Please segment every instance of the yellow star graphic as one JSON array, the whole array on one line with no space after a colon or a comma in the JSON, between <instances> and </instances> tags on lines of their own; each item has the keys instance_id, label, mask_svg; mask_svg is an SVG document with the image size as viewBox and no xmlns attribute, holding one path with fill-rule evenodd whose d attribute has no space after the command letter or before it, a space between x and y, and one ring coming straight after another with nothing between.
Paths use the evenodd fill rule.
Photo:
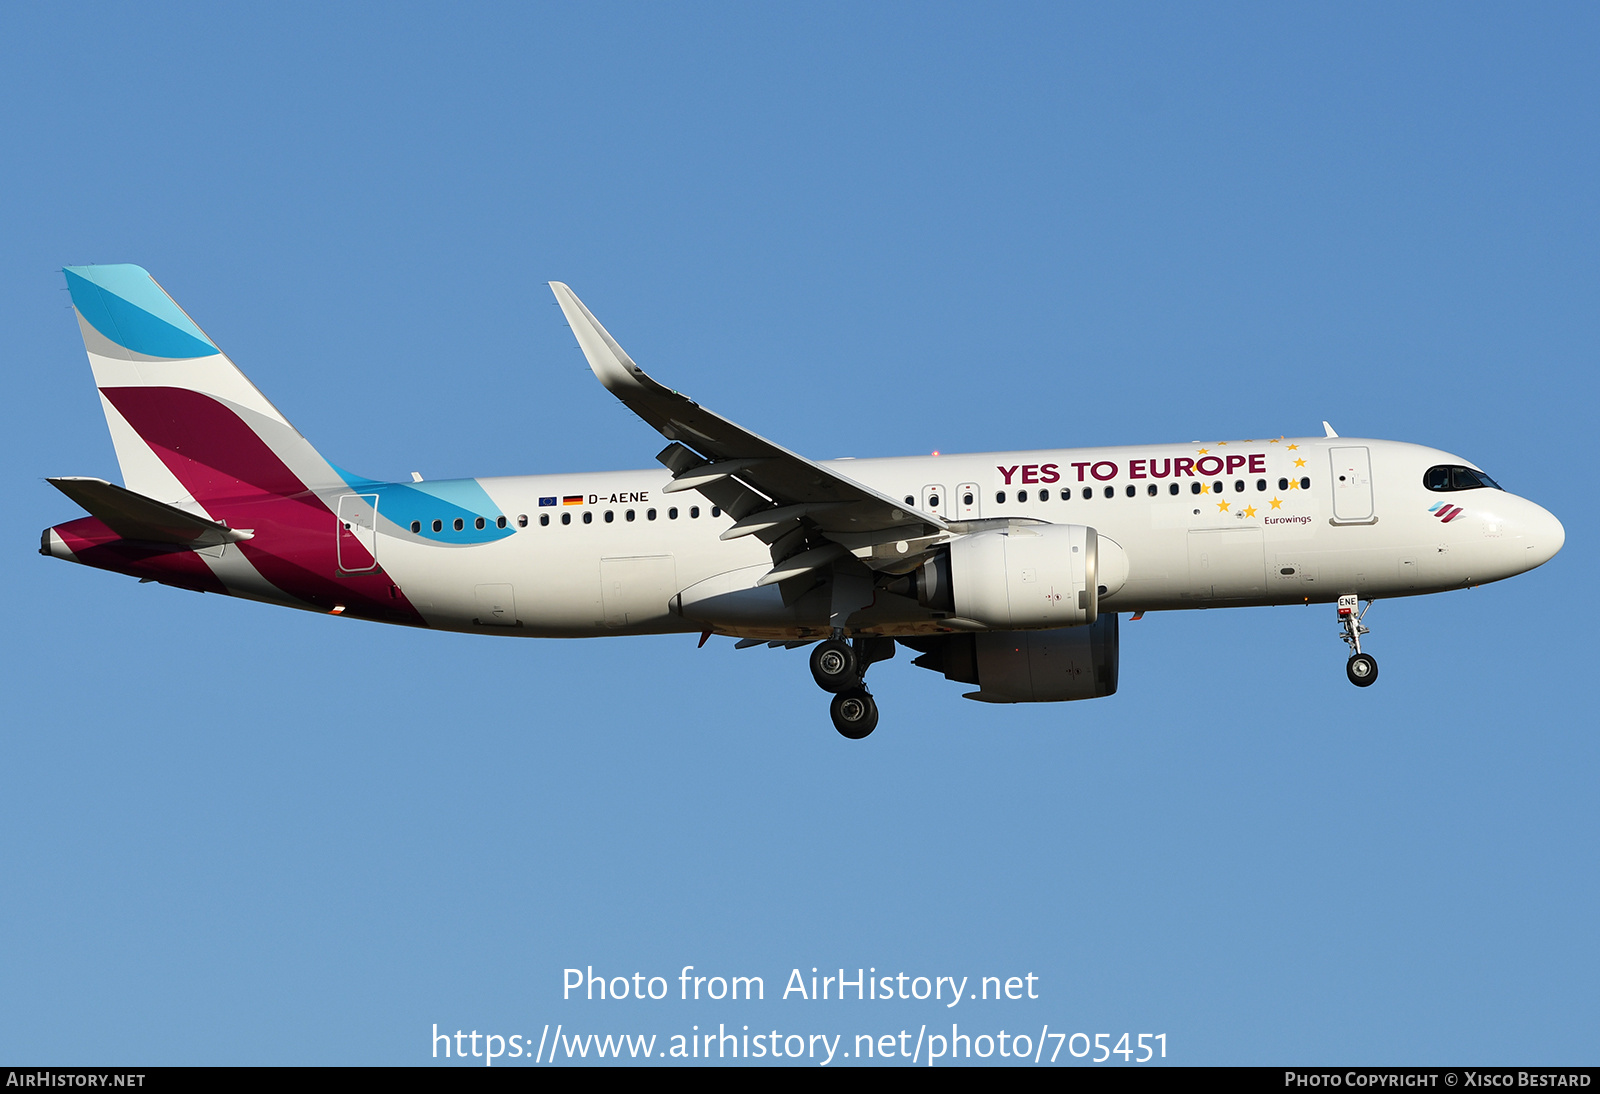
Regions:
<instances>
[{"instance_id":1,"label":"yellow star graphic","mask_svg":"<svg viewBox=\"0 0 1600 1094\"><path fill-rule=\"evenodd\" d=\"M1297 467L1303 467L1306 462L1304 459L1296 459L1293 464Z\"/></svg>"},{"instance_id":2,"label":"yellow star graphic","mask_svg":"<svg viewBox=\"0 0 1600 1094\"><path fill-rule=\"evenodd\" d=\"M1287 450L1296 450L1299 446L1296 444L1291 444L1287 446Z\"/></svg>"},{"instance_id":3,"label":"yellow star graphic","mask_svg":"<svg viewBox=\"0 0 1600 1094\"><path fill-rule=\"evenodd\" d=\"M1299 484L1298 480L1294 479L1289 479L1289 490L1295 490L1299 489Z\"/></svg>"},{"instance_id":4,"label":"yellow star graphic","mask_svg":"<svg viewBox=\"0 0 1600 1094\"><path fill-rule=\"evenodd\" d=\"M1270 444L1278 444L1281 438L1277 439L1273 439L1268 442Z\"/></svg>"},{"instance_id":5,"label":"yellow star graphic","mask_svg":"<svg viewBox=\"0 0 1600 1094\"><path fill-rule=\"evenodd\" d=\"M1206 494L1210 492L1210 485L1206 483L1200 483L1201 488L1200 492L1203 494Z\"/></svg>"},{"instance_id":6,"label":"yellow star graphic","mask_svg":"<svg viewBox=\"0 0 1600 1094\"><path fill-rule=\"evenodd\" d=\"M1247 517L1253 518L1256 514L1256 509L1252 506L1248 506L1243 510L1243 514Z\"/></svg>"},{"instance_id":7,"label":"yellow star graphic","mask_svg":"<svg viewBox=\"0 0 1600 1094\"><path fill-rule=\"evenodd\" d=\"M1208 453L1207 449L1202 448L1197 450L1197 454L1204 455Z\"/></svg>"},{"instance_id":8,"label":"yellow star graphic","mask_svg":"<svg viewBox=\"0 0 1600 1094\"><path fill-rule=\"evenodd\" d=\"M1229 503L1226 501L1218 502L1219 511L1224 512L1228 511L1229 507Z\"/></svg>"},{"instance_id":9,"label":"yellow star graphic","mask_svg":"<svg viewBox=\"0 0 1600 1094\"><path fill-rule=\"evenodd\" d=\"M1218 442L1217 447L1226 446L1228 442Z\"/></svg>"},{"instance_id":10,"label":"yellow star graphic","mask_svg":"<svg viewBox=\"0 0 1600 1094\"><path fill-rule=\"evenodd\" d=\"M1271 508L1275 510L1281 508L1282 500L1275 497L1270 502Z\"/></svg>"},{"instance_id":11,"label":"yellow star graphic","mask_svg":"<svg viewBox=\"0 0 1600 1094\"><path fill-rule=\"evenodd\" d=\"M1257 440L1253 437L1247 437L1243 440L1245 444L1255 444Z\"/></svg>"}]
</instances>

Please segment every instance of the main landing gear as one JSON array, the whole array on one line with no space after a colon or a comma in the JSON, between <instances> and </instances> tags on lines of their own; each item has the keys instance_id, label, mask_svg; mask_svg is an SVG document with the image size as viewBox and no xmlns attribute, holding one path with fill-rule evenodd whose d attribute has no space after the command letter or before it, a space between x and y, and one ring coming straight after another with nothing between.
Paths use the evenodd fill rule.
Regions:
<instances>
[{"instance_id":1,"label":"main landing gear","mask_svg":"<svg viewBox=\"0 0 1600 1094\"><path fill-rule=\"evenodd\" d=\"M1369 629L1360 622L1374 601L1369 599L1364 607L1357 610L1358 596L1353 594L1339 596L1338 605L1338 616L1341 626L1341 638L1350 648L1352 652L1347 662L1347 676L1351 683L1359 687L1366 687L1375 682L1378 674L1378 666L1375 658L1361 650L1360 636L1369 633Z\"/></svg>"},{"instance_id":2,"label":"main landing gear","mask_svg":"<svg viewBox=\"0 0 1600 1094\"><path fill-rule=\"evenodd\" d=\"M872 733L878 723L878 707L863 683L865 672L872 663L894 656L893 639L877 637L860 638L848 643L836 632L835 636L818 644L811 653L810 668L818 687L835 695L829 706L833 724L839 733L849 739L862 739Z\"/></svg>"}]
</instances>

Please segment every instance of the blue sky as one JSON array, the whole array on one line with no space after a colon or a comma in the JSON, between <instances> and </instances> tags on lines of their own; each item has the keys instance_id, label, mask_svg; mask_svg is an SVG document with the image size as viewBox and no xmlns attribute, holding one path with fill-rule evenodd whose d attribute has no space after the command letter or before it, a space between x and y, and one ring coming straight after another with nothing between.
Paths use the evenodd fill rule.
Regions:
<instances>
[{"instance_id":1,"label":"blue sky","mask_svg":"<svg viewBox=\"0 0 1600 1094\"><path fill-rule=\"evenodd\" d=\"M0 736L0 1059L33 1063L422 1063L432 1027L537 1036L541 1028L670 1034L722 1024L847 1035L936 1028L1162 1032L1177 1063L1594 1063L1600 977L1593 654L1595 519L1581 486L1594 464L1600 17L1589 5L1118 6L600 5L7 8L0 16L0 182L7 206L0 288L14 393L0 404L8 613L0 675L9 713ZM1407 439L1459 452L1564 520L1568 545L1542 570L1471 592L1377 604L1369 617L1384 676L1370 691L1347 685L1331 607L1173 613L1124 624L1121 691L1094 703L987 708L902 656L872 673L885 717L868 742L840 740L799 654L674 638L538 642L415 633L168 590L38 557L38 530L77 515L44 475L118 476L58 268L93 261L143 264L331 461L373 477L483 475L648 466L661 441L593 381L543 282L566 280L645 368L747 426L817 458L1316 433ZM952 1012L928 1003L828 1004L774 999L793 967L970 976L1037 974L1041 998ZM770 998L758 1005L561 1001L564 967L675 977L689 964L704 972L764 976Z\"/></svg>"}]
</instances>

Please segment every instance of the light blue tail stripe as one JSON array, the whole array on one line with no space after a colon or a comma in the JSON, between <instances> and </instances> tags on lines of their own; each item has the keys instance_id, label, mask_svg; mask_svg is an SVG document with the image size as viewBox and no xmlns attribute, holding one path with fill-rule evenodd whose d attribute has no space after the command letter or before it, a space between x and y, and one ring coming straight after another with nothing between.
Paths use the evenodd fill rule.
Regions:
<instances>
[{"instance_id":1,"label":"light blue tail stripe","mask_svg":"<svg viewBox=\"0 0 1600 1094\"><path fill-rule=\"evenodd\" d=\"M187 359L215 355L220 351L181 310L140 266L128 265L69 267L63 270L76 309L100 334L129 350L147 356L174 359Z\"/></svg>"}]
</instances>

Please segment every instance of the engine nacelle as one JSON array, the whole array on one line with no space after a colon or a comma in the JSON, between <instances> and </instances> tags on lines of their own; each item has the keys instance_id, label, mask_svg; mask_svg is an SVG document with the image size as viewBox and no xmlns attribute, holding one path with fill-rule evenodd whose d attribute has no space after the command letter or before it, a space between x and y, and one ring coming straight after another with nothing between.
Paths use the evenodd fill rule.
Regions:
<instances>
[{"instance_id":1,"label":"engine nacelle","mask_svg":"<svg viewBox=\"0 0 1600 1094\"><path fill-rule=\"evenodd\" d=\"M1127 562L1121 547L1085 525L1018 524L1006 528L975 533L951 541L948 550L926 562L916 577L919 603L998 630L1045 629L1091 624L1097 619L1099 594L1117 590L1127 578Z\"/></svg>"},{"instance_id":2,"label":"engine nacelle","mask_svg":"<svg viewBox=\"0 0 1600 1094\"><path fill-rule=\"evenodd\" d=\"M1094 624L1063 629L973 633L899 640L922 653L912 664L943 673L948 679L977 685L979 690L966 694L966 698L997 703L1070 701L1114 695L1118 685L1119 651L1118 617L1114 612L1099 616Z\"/></svg>"}]
</instances>

